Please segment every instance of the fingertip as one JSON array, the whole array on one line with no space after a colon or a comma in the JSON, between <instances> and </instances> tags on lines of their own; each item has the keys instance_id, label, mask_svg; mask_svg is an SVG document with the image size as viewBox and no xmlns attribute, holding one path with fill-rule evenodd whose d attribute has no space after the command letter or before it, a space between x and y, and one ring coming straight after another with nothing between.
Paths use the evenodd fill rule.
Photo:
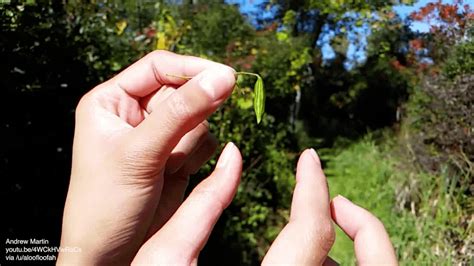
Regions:
<instances>
[{"instance_id":1,"label":"fingertip","mask_svg":"<svg viewBox=\"0 0 474 266\"><path fill-rule=\"evenodd\" d=\"M343 227L343 223L338 223L345 219L346 214L352 212L347 208L350 208L353 203L343 196L339 194L331 200L330 205L331 215L333 220L344 230ZM345 229L349 230L349 227Z\"/></svg>"},{"instance_id":2,"label":"fingertip","mask_svg":"<svg viewBox=\"0 0 474 266\"><path fill-rule=\"evenodd\" d=\"M233 68L229 66L224 64L220 64L221 67L222 65L222 68L226 70L227 74L231 74L233 77L234 82L236 81L237 75L237 71Z\"/></svg>"},{"instance_id":3,"label":"fingertip","mask_svg":"<svg viewBox=\"0 0 474 266\"><path fill-rule=\"evenodd\" d=\"M320 159L317 153L314 148L310 148L309 151L311 155L315 162L319 165L321 165Z\"/></svg>"},{"instance_id":4,"label":"fingertip","mask_svg":"<svg viewBox=\"0 0 474 266\"><path fill-rule=\"evenodd\" d=\"M292 207L292 211L291 213L292 219L298 219L298 217L302 217L306 219L313 217L327 217L330 221L329 204L329 193L326 178L320 164L319 158L313 149L306 149L301 155L298 162L296 174L296 185L293 196ZM307 207L311 205L311 209Z\"/></svg>"},{"instance_id":5,"label":"fingertip","mask_svg":"<svg viewBox=\"0 0 474 266\"><path fill-rule=\"evenodd\" d=\"M221 154L217 163L214 172L210 175L216 177L223 182L227 183L226 187L232 188L234 191L230 194L234 195L240 181L242 170L242 158L239 150L235 144L229 141L226 145Z\"/></svg>"},{"instance_id":6,"label":"fingertip","mask_svg":"<svg viewBox=\"0 0 474 266\"><path fill-rule=\"evenodd\" d=\"M304 150L299 159L297 165L296 181L298 182L302 180L304 176L310 176L314 177L315 174L320 175L318 174L322 174L321 164L320 161L319 157L314 149L310 148L312 149L308 149Z\"/></svg>"},{"instance_id":7,"label":"fingertip","mask_svg":"<svg viewBox=\"0 0 474 266\"><path fill-rule=\"evenodd\" d=\"M381 223L379 219L373 214L362 207L354 203L342 195L338 195L332 199L331 204L331 213L333 216L334 221L344 229L343 227L351 231L356 230L358 226L362 226L367 223ZM355 234L354 231L351 235Z\"/></svg>"},{"instance_id":8,"label":"fingertip","mask_svg":"<svg viewBox=\"0 0 474 266\"><path fill-rule=\"evenodd\" d=\"M230 142L228 143L227 143L222 152L220 156L216 165L216 169L222 169L227 168L230 164L232 160L235 160L234 164L235 163L241 163L241 155L239 150L235 145L234 143Z\"/></svg>"},{"instance_id":9,"label":"fingertip","mask_svg":"<svg viewBox=\"0 0 474 266\"><path fill-rule=\"evenodd\" d=\"M242 158L241 155L239 148L232 142L228 142L226 145L226 149L227 147L230 151L231 149L232 154L236 156L237 159L241 159Z\"/></svg>"},{"instance_id":10,"label":"fingertip","mask_svg":"<svg viewBox=\"0 0 474 266\"><path fill-rule=\"evenodd\" d=\"M200 73L197 77L200 88L209 96L212 101L219 101L228 97L232 91L234 87L235 83L235 72L230 68L226 66L220 66L207 69Z\"/></svg>"},{"instance_id":11,"label":"fingertip","mask_svg":"<svg viewBox=\"0 0 474 266\"><path fill-rule=\"evenodd\" d=\"M169 246L174 245L177 250L182 250L181 257L194 257L201 251L209 236L215 224L225 208L229 206L237 190L239 184L241 171L241 156L238 148L230 141L222 151L215 169L210 176L197 185L171 218L153 237L155 242L159 242L160 238L166 241L170 242ZM183 249L183 245L188 248Z\"/></svg>"},{"instance_id":12,"label":"fingertip","mask_svg":"<svg viewBox=\"0 0 474 266\"><path fill-rule=\"evenodd\" d=\"M231 149L233 154L234 155L236 160L242 161L242 157L239 149L233 142L229 142L227 145L231 146L228 148Z\"/></svg>"},{"instance_id":13,"label":"fingertip","mask_svg":"<svg viewBox=\"0 0 474 266\"><path fill-rule=\"evenodd\" d=\"M331 202L331 204L336 204L338 205L345 204L357 206L358 205L356 205L345 197L339 194L333 198Z\"/></svg>"},{"instance_id":14,"label":"fingertip","mask_svg":"<svg viewBox=\"0 0 474 266\"><path fill-rule=\"evenodd\" d=\"M240 151L239 150L233 142L228 142L225 147L225 149L229 149L240 154Z\"/></svg>"},{"instance_id":15,"label":"fingertip","mask_svg":"<svg viewBox=\"0 0 474 266\"><path fill-rule=\"evenodd\" d=\"M353 240L357 232L362 225L361 220L365 222L367 221L367 217L365 210L350 201L342 195L338 195L332 199L330 203L331 215L335 223Z\"/></svg>"}]
</instances>

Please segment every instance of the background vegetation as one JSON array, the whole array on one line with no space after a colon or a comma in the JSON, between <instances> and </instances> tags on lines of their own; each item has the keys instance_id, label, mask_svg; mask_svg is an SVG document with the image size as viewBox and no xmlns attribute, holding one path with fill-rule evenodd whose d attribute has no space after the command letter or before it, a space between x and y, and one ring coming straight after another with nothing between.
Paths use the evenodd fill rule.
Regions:
<instances>
[{"instance_id":1,"label":"background vegetation","mask_svg":"<svg viewBox=\"0 0 474 266\"><path fill-rule=\"evenodd\" d=\"M62 210L67 190L74 123L74 109L81 96L93 86L110 77L150 51L161 49L208 58L228 64L239 70L259 72L265 80L267 92L267 112L261 124L257 126L252 109L251 83L232 96L210 119L212 131L223 144L231 140L240 147L244 158L244 175L235 200L220 220L200 258L201 264L222 264L224 259L236 264L257 264L288 218L294 179L295 161L300 151L309 146L316 148L323 159L332 196L341 194L372 211L384 222L403 264L468 264L473 262L473 232L474 74L473 13L469 4L458 0L451 3L431 2L403 20L393 10L394 5L414 3L410 0L388 1L272 0L260 4L258 14L242 14L237 5L222 1L122 1L113 2L92 1L88 3L57 1L0 1L0 74L0 170L5 236L47 238L54 244L59 244ZM339 231L332 255L337 261L348 264L354 261L352 243ZM428 33L413 32L409 25L415 21L430 23L431 29ZM196 183L208 174L215 161L211 160L192 181Z\"/></svg>"}]
</instances>

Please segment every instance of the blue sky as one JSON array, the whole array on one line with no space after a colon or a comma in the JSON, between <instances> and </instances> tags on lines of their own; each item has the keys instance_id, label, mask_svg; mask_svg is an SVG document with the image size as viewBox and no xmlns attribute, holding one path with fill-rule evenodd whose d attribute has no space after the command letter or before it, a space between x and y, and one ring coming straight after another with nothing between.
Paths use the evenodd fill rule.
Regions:
<instances>
[{"instance_id":1,"label":"blue sky","mask_svg":"<svg viewBox=\"0 0 474 266\"><path fill-rule=\"evenodd\" d=\"M350 69L354 66L354 62L363 62L365 59L365 45L358 48L355 43L351 43L348 48L347 55L350 60L346 62L346 68ZM229 3L239 4L241 12L248 14L251 19L252 13L263 12L257 7L265 1L263 0L226 0ZM395 6L394 11L404 20L409 14L431 2L435 2L438 0L419 0L412 6L404 5ZM333 58L335 54L331 46L330 47L331 33L326 36L324 35L320 43L324 61ZM430 27L427 23L412 22L411 26L412 30L422 32L428 32ZM464 0L464 4L474 5L474 0ZM442 0L443 3L452 3L454 0ZM358 40L366 45L366 38L363 38ZM371 34L368 32L364 32L363 34Z\"/></svg>"},{"instance_id":2,"label":"blue sky","mask_svg":"<svg viewBox=\"0 0 474 266\"><path fill-rule=\"evenodd\" d=\"M412 6L401 5L399 6L394 7L394 9L402 18L406 18L410 13L422 7L431 2L436 2L438 1L428 0L420 0ZM427 32L429 31L429 27L430 26L425 23L415 22L413 22L411 26L412 30L420 31L423 32ZM468 0L463 3L472 5L474 1L474 0L468 1L470 0ZM446 3L452 3L452 1L448 1L444 0L441 2Z\"/></svg>"},{"instance_id":3,"label":"blue sky","mask_svg":"<svg viewBox=\"0 0 474 266\"><path fill-rule=\"evenodd\" d=\"M244 13L250 13L260 11L257 6L265 0L226 0L230 3L235 3L240 5L240 10ZM406 18L412 11L417 10L421 7L426 5L428 3L433 2L437 2L434 0L420 0L412 6L401 5L393 8L402 18ZM415 22L411 25L413 30L425 32L429 31L429 27L427 24ZM464 4L474 5L474 0L464 0ZM452 3L452 0L443 0L442 3Z\"/></svg>"}]
</instances>

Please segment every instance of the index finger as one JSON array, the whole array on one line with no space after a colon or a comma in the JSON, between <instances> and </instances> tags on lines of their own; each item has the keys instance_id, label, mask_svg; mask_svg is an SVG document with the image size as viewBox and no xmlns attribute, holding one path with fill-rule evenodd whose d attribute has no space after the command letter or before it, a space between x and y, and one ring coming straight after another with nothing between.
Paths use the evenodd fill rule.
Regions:
<instances>
[{"instance_id":1,"label":"index finger","mask_svg":"<svg viewBox=\"0 0 474 266\"><path fill-rule=\"evenodd\" d=\"M166 51L157 50L150 53L138 61L127 68L111 80L130 95L138 97L143 97L158 89L163 85L181 85L188 80L178 77L193 77L208 68L224 65L208 60L191 56L180 55Z\"/></svg>"},{"instance_id":2,"label":"index finger","mask_svg":"<svg viewBox=\"0 0 474 266\"><path fill-rule=\"evenodd\" d=\"M194 265L199 253L204 246L215 224L225 208L230 204L236 192L240 181L240 177L242 169L242 160L241 155L237 147L230 142L224 149L218 161L215 169L213 173L196 187L171 218L164 226L142 245L132 264L137 265Z\"/></svg>"},{"instance_id":3,"label":"index finger","mask_svg":"<svg viewBox=\"0 0 474 266\"><path fill-rule=\"evenodd\" d=\"M334 229L330 217L329 196L326 178L321 167L321 163L316 153L313 149L308 149L301 155L297 165L296 182L291 208L290 221L280 233L270 248L266 255L262 264L265 265L281 264L288 265L322 265L335 239Z\"/></svg>"}]
</instances>

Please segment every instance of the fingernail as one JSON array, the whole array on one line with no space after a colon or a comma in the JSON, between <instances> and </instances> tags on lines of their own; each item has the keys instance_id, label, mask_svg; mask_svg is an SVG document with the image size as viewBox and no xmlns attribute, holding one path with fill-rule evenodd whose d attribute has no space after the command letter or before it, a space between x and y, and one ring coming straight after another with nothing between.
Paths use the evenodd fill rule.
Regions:
<instances>
[{"instance_id":1,"label":"fingernail","mask_svg":"<svg viewBox=\"0 0 474 266\"><path fill-rule=\"evenodd\" d=\"M236 146L231 142L229 142L225 147L217 163L216 168L223 168L227 167L227 165L231 158L231 152L232 146Z\"/></svg>"},{"instance_id":2,"label":"fingernail","mask_svg":"<svg viewBox=\"0 0 474 266\"><path fill-rule=\"evenodd\" d=\"M230 93L235 83L235 72L232 68L228 67L217 67L215 68L207 69L199 74L199 86L214 102L221 99Z\"/></svg>"},{"instance_id":3,"label":"fingernail","mask_svg":"<svg viewBox=\"0 0 474 266\"><path fill-rule=\"evenodd\" d=\"M310 153L315 161L316 161L316 163L320 164L320 161L319 156L318 156L316 151L312 148L310 149Z\"/></svg>"},{"instance_id":4,"label":"fingernail","mask_svg":"<svg viewBox=\"0 0 474 266\"><path fill-rule=\"evenodd\" d=\"M339 194L335 197L338 198L339 198L348 202L353 203L345 197Z\"/></svg>"}]
</instances>

